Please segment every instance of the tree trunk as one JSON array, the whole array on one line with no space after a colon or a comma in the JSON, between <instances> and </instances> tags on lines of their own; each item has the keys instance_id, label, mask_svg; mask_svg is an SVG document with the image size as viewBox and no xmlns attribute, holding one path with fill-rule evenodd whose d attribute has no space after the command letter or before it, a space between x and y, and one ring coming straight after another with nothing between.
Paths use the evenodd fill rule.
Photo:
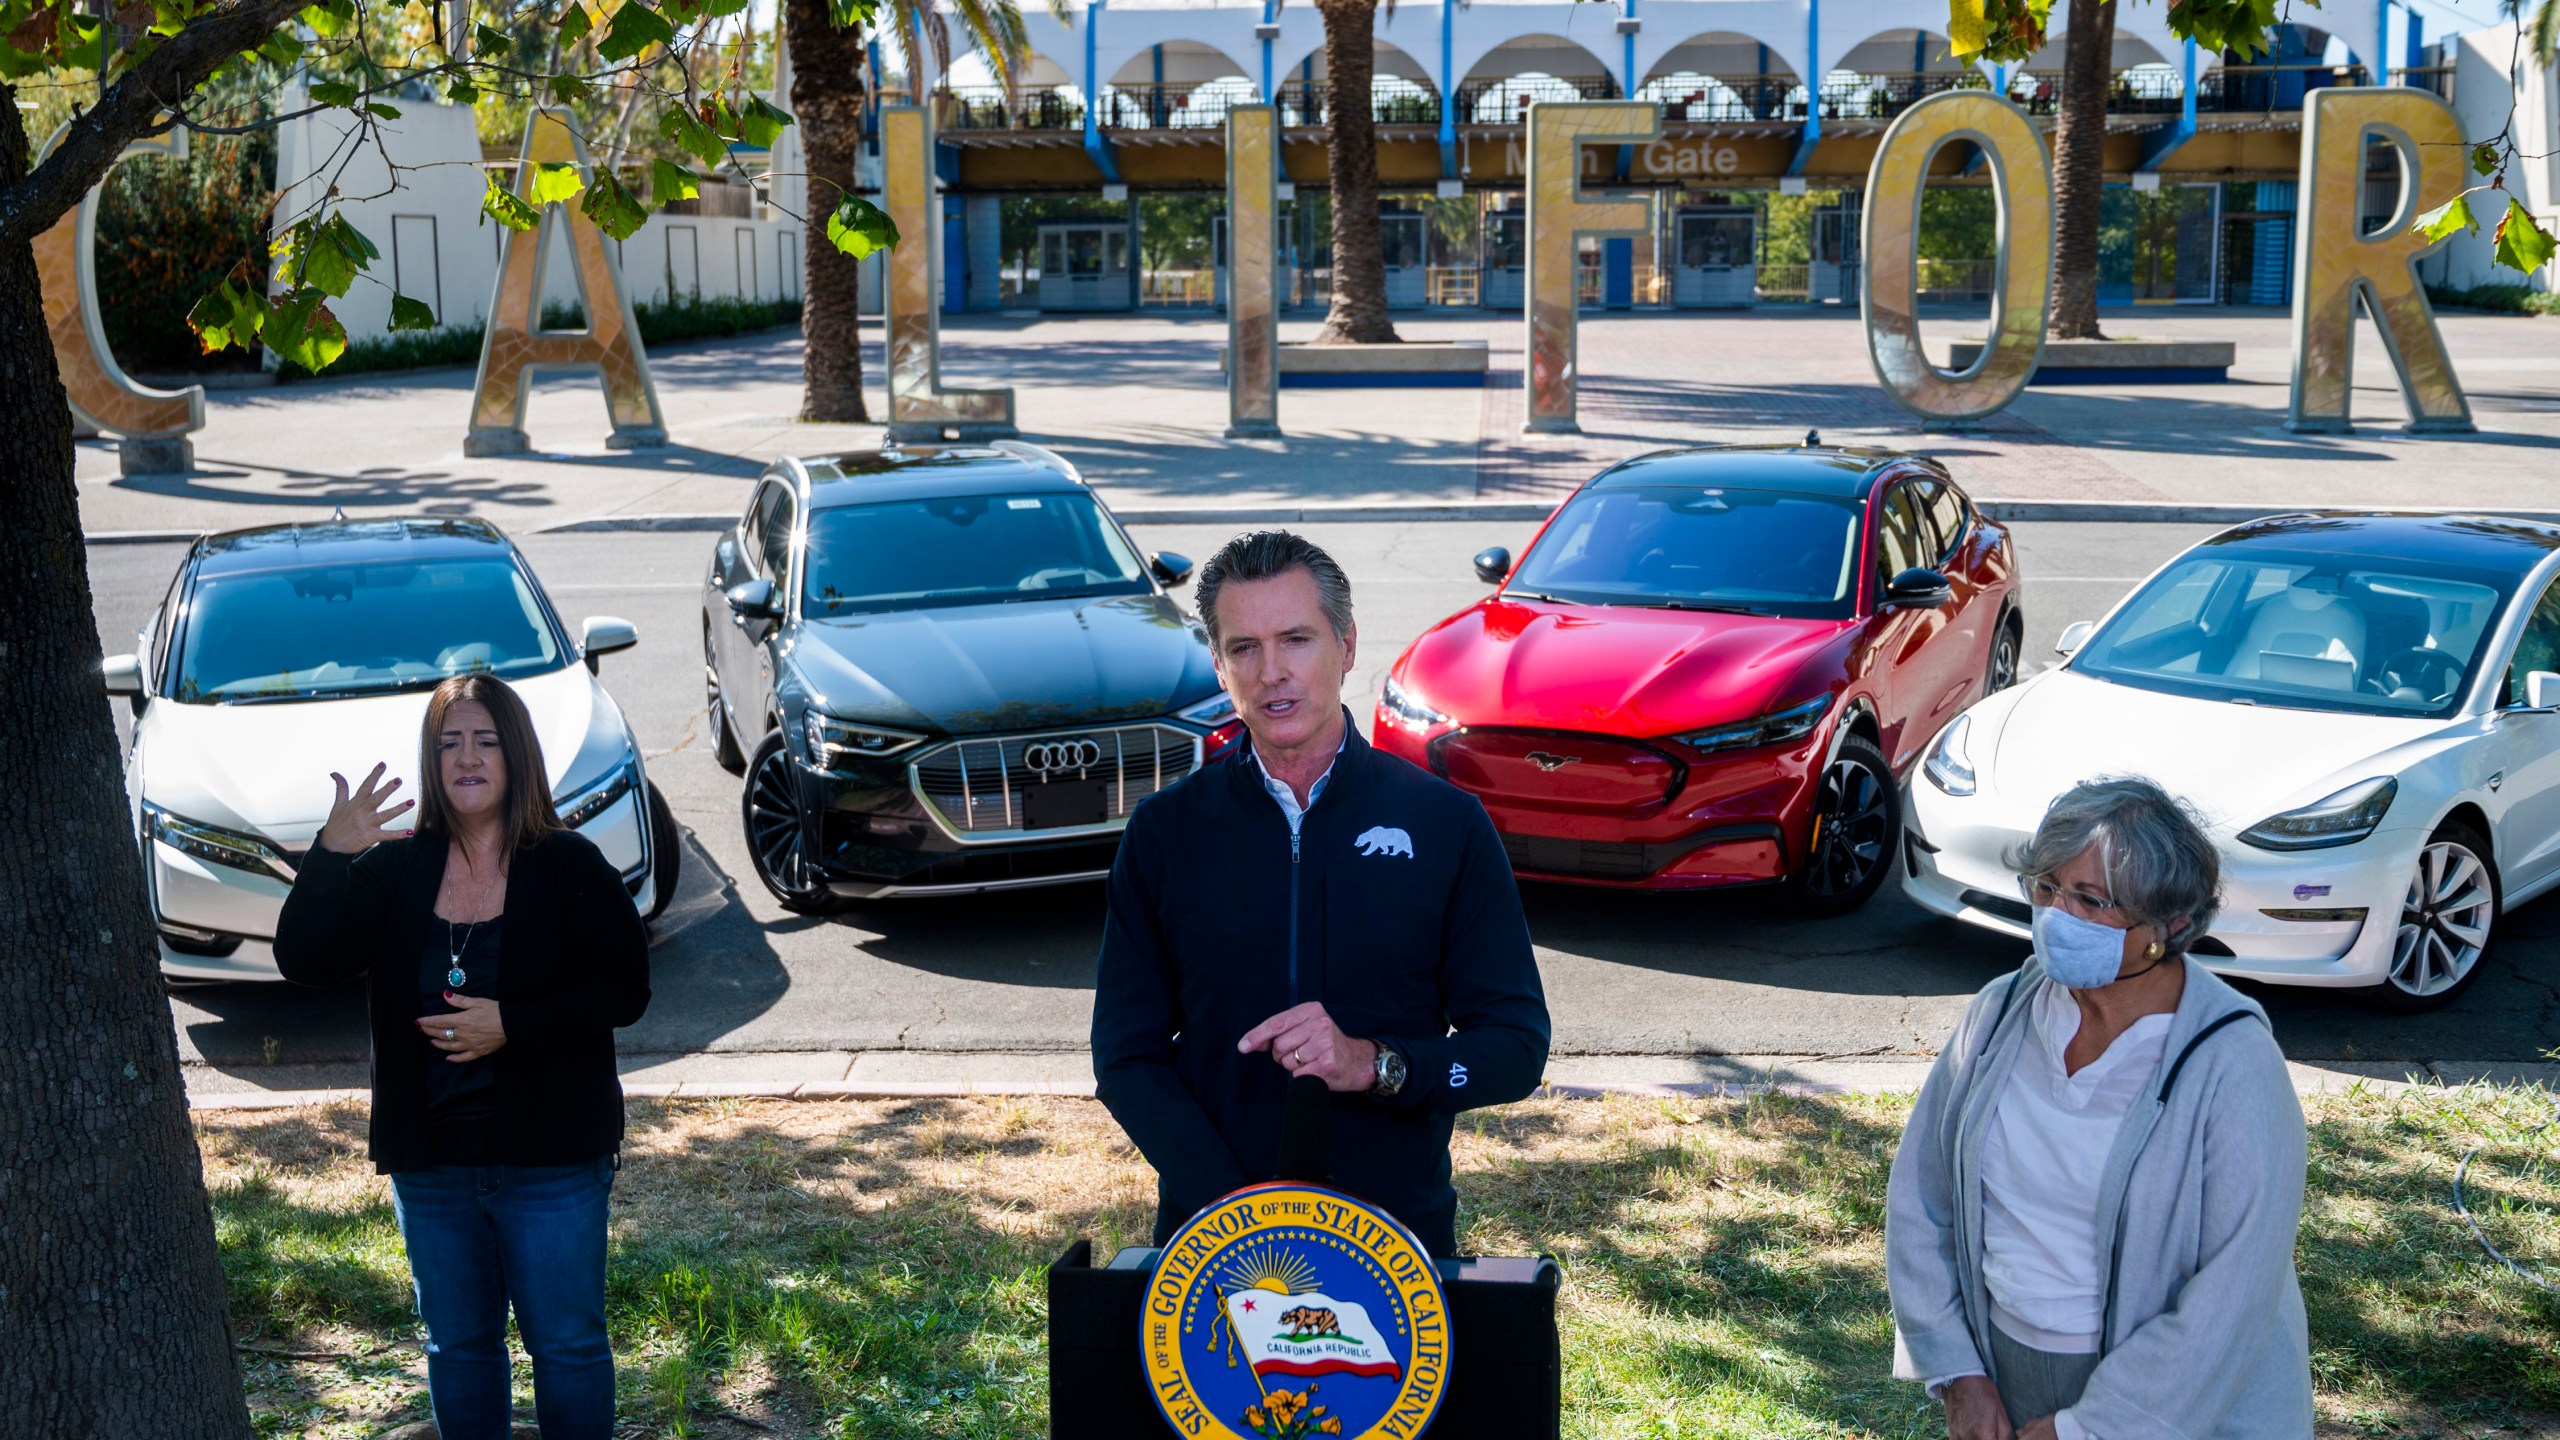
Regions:
<instances>
[{"instance_id":1,"label":"tree trunk","mask_svg":"<svg viewBox=\"0 0 2560 1440\"><path fill-rule=\"evenodd\" d=\"M799 419L812 422L869 422L862 377L859 318L859 263L826 241L825 222L854 185L864 106L864 32L834 25L826 0L787 0L783 28L792 61L791 107L798 124L808 178L807 273L804 300L804 403ZM930 236L904 237L905 243L930 243Z\"/></svg>"},{"instance_id":2,"label":"tree trunk","mask_svg":"<svg viewBox=\"0 0 2560 1440\"><path fill-rule=\"evenodd\" d=\"M1315 344L1392 343L1399 339L1390 322L1386 300L1379 206L1373 87L1376 0L1318 0L1324 25L1331 215L1331 281L1329 311Z\"/></svg>"},{"instance_id":3,"label":"tree trunk","mask_svg":"<svg viewBox=\"0 0 2560 1440\"><path fill-rule=\"evenodd\" d=\"M0 246L0 493L0 572L19 578L0 589L0 670L9 688L0 712L0 1015L0 1376L0 1435L246 1439L252 1434L228 1328L226 1288L181 1082L172 1024L126 804L114 727L104 690L75 489L70 419L45 322L31 245ZM14 87L0 86L0 193L25 178L31 156Z\"/></svg>"},{"instance_id":4,"label":"tree trunk","mask_svg":"<svg viewBox=\"0 0 2560 1440\"><path fill-rule=\"evenodd\" d=\"M2101 339L2097 306L2097 267L2108 95L2116 6L2111 0L2069 0L2059 120L2054 138L2055 290L2049 333L2059 339Z\"/></svg>"}]
</instances>

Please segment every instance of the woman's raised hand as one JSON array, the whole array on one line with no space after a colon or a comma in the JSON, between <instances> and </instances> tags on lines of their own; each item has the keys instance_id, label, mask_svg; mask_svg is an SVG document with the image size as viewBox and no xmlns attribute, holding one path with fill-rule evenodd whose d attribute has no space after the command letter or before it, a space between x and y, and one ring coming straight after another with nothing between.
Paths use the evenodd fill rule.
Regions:
<instances>
[{"instance_id":1,"label":"woman's raised hand","mask_svg":"<svg viewBox=\"0 0 2560 1440\"><path fill-rule=\"evenodd\" d=\"M390 797L402 783L396 778L381 784L386 765L378 763L351 795L345 776L331 772L337 798L315 842L321 848L344 854L359 854L379 842L408 833L406 829L393 829L391 823L415 804L407 799L392 805Z\"/></svg>"}]
</instances>

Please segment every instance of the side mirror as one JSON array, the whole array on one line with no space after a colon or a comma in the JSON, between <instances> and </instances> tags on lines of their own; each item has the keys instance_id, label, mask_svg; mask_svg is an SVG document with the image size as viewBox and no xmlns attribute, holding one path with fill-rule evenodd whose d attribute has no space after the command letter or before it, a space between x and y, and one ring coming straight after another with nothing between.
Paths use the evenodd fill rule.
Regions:
<instances>
[{"instance_id":1,"label":"side mirror","mask_svg":"<svg viewBox=\"0 0 2560 1440\"><path fill-rule=\"evenodd\" d=\"M2094 631L2094 621L2077 621L2066 627L2055 644L2055 654L2070 656L2083 646Z\"/></svg>"},{"instance_id":2,"label":"side mirror","mask_svg":"<svg viewBox=\"0 0 2560 1440\"><path fill-rule=\"evenodd\" d=\"M1149 555L1149 570L1162 585L1172 587L1184 584L1193 573L1194 564L1189 558L1173 552L1155 552Z\"/></svg>"},{"instance_id":3,"label":"side mirror","mask_svg":"<svg viewBox=\"0 0 2560 1440\"><path fill-rule=\"evenodd\" d=\"M2560 673L2536 671L2529 673L2526 680L2527 702L2529 708L2539 710L2560 708Z\"/></svg>"},{"instance_id":4,"label":"side mirror","mask_svg":"<svg viewBox=\"0 0 2560 1440\"><path fill-rule=\"evenodd\" d=\"M768 578L758 578L730 587L725 593L725 598L734 615L740 619L771 621L781 619L781 610L776 601L773 582Z\"/></svg>"},{"instance_id":5,"label":"side mirror","mask_svg":"<svg viewBox=\"0 0 2560 1440\"><path fill-rule=\"evenodd\" d=\"M1506 547L1494 546L1479 552L1472 559L1473 569L1479 580L1488 584L1499 585L1507 579L1513 566L1513 557Z\"/></svg>"},{"instance_id":6,"label":"side mirror","mask_svg":"<svg viewBox=\"0 0 2560 1440\"><path fill-rule=\"evenodd\" d=\"M1934 609L1946 604L1952 596L1949 581L1941 572L1923 567L1912 567L1893 577L1886 588L1885 601L1890 606Z\"/></svg>"},{"instance_id":7,"label":"side mirror","mask_svg":"<svg viewBox=\"0 0 2560 1440\"><path fill-rule=\"evenodd\" d=\"M601 656L634 647L639 639L636 629L629 621L613 616L592 616L582 622L582 650L588 667L594 671Z\"/></svg>"},{"instance_id":8,"label":"side mirror","mask_svg":"<svg viewBox=\"0 0 2560 1440\"><path fill-rule=\"evenodd\" d=\"M101 667L107 694L136 697L143 694L141 659L137 654L119 654L106 657Z\"/></svg>"}]
</instances>

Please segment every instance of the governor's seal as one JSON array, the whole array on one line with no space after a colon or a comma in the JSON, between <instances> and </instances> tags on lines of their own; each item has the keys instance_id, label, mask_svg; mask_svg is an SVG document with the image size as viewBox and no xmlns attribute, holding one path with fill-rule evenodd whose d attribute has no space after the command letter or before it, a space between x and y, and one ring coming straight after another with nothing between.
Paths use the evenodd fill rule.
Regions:
<instances>
[{"instance_id":1,"label":"governor's seal","mask_svg":"<svg viewBox=\"0 0 2560 1440\"><path fill-rule=\"evenodd\" d=\"M1238 1189L1193 1217L1166 1245L1151 1280L1141 1321L1141 1344L1151 1392L1176 1433L1199 1440L1277 1440L1336 1435L1357 1440L1414 1440L1428 1427L1446 1388L1451 1351L1447 1313L1437 1268L1411 1233L1382 1210L1328 1188L1284 1182Z\"/></svg>"}]
</instances>

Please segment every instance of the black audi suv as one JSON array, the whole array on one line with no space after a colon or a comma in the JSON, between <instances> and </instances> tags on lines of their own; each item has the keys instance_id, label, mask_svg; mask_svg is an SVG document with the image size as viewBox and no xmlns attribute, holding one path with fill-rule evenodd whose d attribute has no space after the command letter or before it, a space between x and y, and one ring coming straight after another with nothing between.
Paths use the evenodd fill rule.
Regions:
<instances>
[{"instance_id":1,"label":"black audi suv","mask_svg":"<svg viewBox=\"0 0 2560 1440\"><path fill-rule=\"evenodd\" d=\"M928 445L776 461L760 479L745 515L715 546L703 595L706 681L716 755L744 777L743 822L759 878L785 906L802 911L897 895L949 895L1095 879L1107 873L1132 808L1237 743L1242 727L1214 675L1206 633L1167 594L1190 577L1191 562L1174 554L1143 554L1066 460L1036 446L1003 441L990 445Z\"/></svg>"}]
</instances>

